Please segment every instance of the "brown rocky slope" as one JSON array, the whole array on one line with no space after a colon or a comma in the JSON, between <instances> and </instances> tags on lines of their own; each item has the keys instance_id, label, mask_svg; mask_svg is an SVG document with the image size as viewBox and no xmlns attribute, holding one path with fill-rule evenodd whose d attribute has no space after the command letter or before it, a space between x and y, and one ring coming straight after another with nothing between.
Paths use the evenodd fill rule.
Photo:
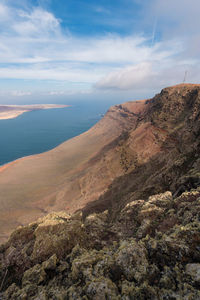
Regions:
<instances>
[{"instance_id":1,"label":"brown rocky slope","mask_svg":"<svg viewBox=\"0 0 200 300\"><path fill-rule=\"evenodd\" d=\"M98 137L105 137L102 147L88 154L78 173L72 176L70 188L78 181L84 194L75 200L74 210L78 208L77 212L70 216L64 212L51 214L27 226L17 229L0 249L0 268L2 297L6 299L200 299L199 291L200 253L200 229L199 225L200 197L200 138L200 85L181 85L167 88L150 100L139 102L129 102L111 109L97 127ZM93 128L89 133L91 145L95 138ZM59 197L57 201L61 209L65 198ZM112 130L107 132L108 124ZM13 170L17 171L17 162ZM12 172L12 166L6 170ZM64 187L64 183L55 190ZM76 188L73 195L78 195ZM52 157L56 157L54 151Z\"/></svg>"},{"instance_id":2,"label":"brown rocky slope","mask_svg":"<svg viewBox=\"0 0 200 300\"><path fill-rule=\"evenodd\" d=\"M125 139L122 143L125 154L128 157L127 153L131 153L134 158L130 165L127 174L119 177L114 180L107 191L96 201L89 203L84 209L85 214L95 211L100 211L109 208L111 215L116 214L125 204L134 199L147 198L151 195L170 190L175 196L180 195L183 191L198 187L200 179L200 99L200 85L179 85L177 86L164 89L152 99L146 101L148 108L143 114L138 117L138 121L136 129L128 131ZM127 168L129 165L128 159L125 159Z\"/></svg>"},{"instance_id":3,"label":"brown rocky slope","mask_svg":"<svg viewBox=\"0 0 200 300\"><path fill-rule=\"evenodd\" d=\"M133 104L133 111L136 106L137 114L130 111L125 111L124 108L112 107L101 121L88 131L62 144L53 150L37 155L27 157L13 162L0 168L0 241L6 240L10 232L17 226L26 224L50 212L55 211L66 210L71 213L85 206L85 204L96 199L106 190L108 186L116 177L124 174L125 170L124 166L120 164L121 147L117 147L120 140L123 140L123 133L131 129L136 127L137 116L140 112L138 107L147 106L139 102Z\"/></svg>"},{"instance_id":4,"label":"brown rocky slope","mask_svg":"<svg viewBox=\"0 0 200 300\"><path fill-rule=\"evenodd\" d=\"M135 199L168 190L175 192L178 188L184 190L185 186L195 187L199 172L199 163L198 159L199 147L199 99L200 85L179 85L174 87L167 88L150 100L130 102L115 106L110 109L102 120L87 132L71 140L48 152L18 160L0 169L0 240L5 241L12 230L17 226L29 223L50 212L63 210L72 213L84 207L86 213L97 209L101 211L116 204L116 208L120 206L115 195L119 195L117 191L120 183L120 194L119 200L121 204L128 202L130 196ZM193 166L196 161L195 172Z\"/></svg>"}]
</instances>

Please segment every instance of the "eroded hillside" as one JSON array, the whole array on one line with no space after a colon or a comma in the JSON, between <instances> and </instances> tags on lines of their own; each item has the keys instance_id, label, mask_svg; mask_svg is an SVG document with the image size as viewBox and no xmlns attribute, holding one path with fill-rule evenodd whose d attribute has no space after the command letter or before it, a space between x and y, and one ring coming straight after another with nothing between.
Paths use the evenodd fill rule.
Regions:
<instances>
[{"instance_id":1,"label":"eroded hillside","mask_svg":"<svg viewBox=\"0 0 200 300\"><path fill-rule=\"evenodd\" d=\"M11 227L16 226L17 222L27 223L30 219L53 210L65 210L61 212L53 212L24 227L20 227L13 232L8 241L0 247L0 285L3 299L126 299L200 299L200 164L200 85L177 85L163 90L152 99L122 104L111 108L103 119L89 131L49 152L18 161L2 170L0 180L4 198L1 198L1 216L2 231L5 237ZM13 223L4 224L9 212L13 213ZM9 191L9 181L13 180Z\"/></svg>"},{"instance_id":2,"label":"eroded hillside","mask_svg":"<svg viewBox=\"0 0 200 300\"><path fill-rule=\"evenodd\" d=\"M182 85L163 89L160 94L149 100L134 101L111 107L103 119L87 132L71 140L48 152L18 160L6 166L0 170L0 234L1 240L6 240L7 236L16 226L27 224L50 212L64 210L71 213L83 208L85 214L94 211L101 211L108 208L115 213L131 198L137 199L141 197L147 199L150 195L170 190L174 193L197 186L200 170L199 151L200 145L199 141L200 127L199 119L200 109L200 85Z\"/></svg>"}]
</instances>

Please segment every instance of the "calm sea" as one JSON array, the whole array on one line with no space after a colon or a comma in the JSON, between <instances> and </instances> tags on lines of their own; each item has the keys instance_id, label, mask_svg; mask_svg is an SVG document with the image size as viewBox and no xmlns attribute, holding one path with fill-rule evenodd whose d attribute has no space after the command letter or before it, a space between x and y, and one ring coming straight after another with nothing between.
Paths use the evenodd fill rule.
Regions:
<instances>
[{"instance_id":1,"label":"calm sea","mask_svg":"<svg viewBox=\"0 0 200 300\"><path fill-rule=\"evenodd\" d=\"M15 119L5 120L0 120L0 165L1 165L27 155L37 154L51 149L63 142L82 133L87 130L100 120L102 116L113 103L101 102L90 102L88 103L84 102L71 104L73 106L65 108L35 111L25 113Z\"/></svg>"}]
</instances>

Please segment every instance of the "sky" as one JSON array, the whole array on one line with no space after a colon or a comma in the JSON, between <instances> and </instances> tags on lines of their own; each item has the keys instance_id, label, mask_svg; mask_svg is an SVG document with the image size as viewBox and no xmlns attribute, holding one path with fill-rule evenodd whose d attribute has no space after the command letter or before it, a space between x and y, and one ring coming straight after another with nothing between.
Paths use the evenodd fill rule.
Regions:
<instances>
[{"instance_id":1,"label":"sky","mask_svg":"<svg viewBox=\"0 0 200 300\"><path fill-rule=\"evenodd\" d=\"M200 83L200 0L194 0L65 0L0 0L0 103L37 102L43 100L52 104L57 99L87 99L105 99L114 98L123 100L140 99L150 97L164 87L183 82L186 73L186 82Z\"/></svg>"}]
</instances>

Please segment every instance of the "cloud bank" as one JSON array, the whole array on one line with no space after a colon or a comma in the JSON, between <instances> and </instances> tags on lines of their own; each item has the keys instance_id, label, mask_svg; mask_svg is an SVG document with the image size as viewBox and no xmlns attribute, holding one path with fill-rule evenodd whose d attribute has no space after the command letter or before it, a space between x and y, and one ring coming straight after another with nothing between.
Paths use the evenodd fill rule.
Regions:
<instances>
[{"instance_id":1,"label":"cloud bank","mask_svg":"<svg viewBox=\"0 0 200 300\"><path fill-rule=\"evenodd\" d=\"M147 16L147 6L149 16L156 21L152 27L154 38L149 34L145 34L144 27L141 21L141 30L125 36L113 33L104 33L92 36L74 36L70 31L62 27L62 21L51 12L37 6L16 8L4 0L0 5L0 79L18 79L62 81L66 83L66 87L73 84L75 88L106 90L110 89L121 90L140 90L144 87L155 88L178 83L182 81L186 70L188 71L188 82L200 82L200 59L199 55L200 37L199 33L200 19L198 15L200 4L198 0L193 0L192 4L185 0L170 0L166 2L155 0L145 2L143 11L144 17ZM60 92L49 91L49 95L59 94ZM97 7L98 12L102 12L103 8ZM104 12L108 15L108 11Z\"/></svg>"}]
</instances>

